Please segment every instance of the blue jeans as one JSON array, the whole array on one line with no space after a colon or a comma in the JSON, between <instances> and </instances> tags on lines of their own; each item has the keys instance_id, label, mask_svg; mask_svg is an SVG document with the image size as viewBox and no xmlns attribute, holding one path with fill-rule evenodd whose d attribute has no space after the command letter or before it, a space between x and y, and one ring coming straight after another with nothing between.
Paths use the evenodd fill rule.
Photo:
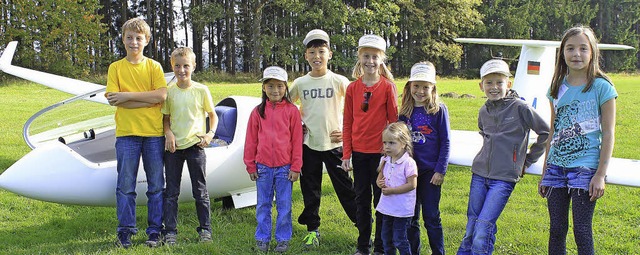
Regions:
<instances>
[{"instance_id":1,"label":"blue jeans","mask_svg":"<svg viewBox=\"0 0 640 255\"><path fill-rule=\"evenodd\" d=\"M275 238L277 242L286 241L290 241L292 234L292 182L288 180L288 176L290 169L290 165L272 168L261 164L257 164L257 169L258 177L256 181L257 191L257 201L256 212L257 226L255 236L256 241L269 242L271 238L272 220L271 214L272 204L275 192L277 216L276 221Z\"/></svg>"},{"instance_id":2,"label":"blue jeans","mask_svg":"<svg viewBox=\"0 0 640 255\"><path fill-rule=\"evenodd\" d=\"M574 167L570 168L547 164L547 169L541 181L541 186L545 186L553 188L565 188L576 189L589 190L589 184L597 169L593 169L586 167Z\"/></svg>"},{"instance_id":3,"label":"blue jeans","mask_svg":"<svg viewBox=\"0 0 640 255\"><path fill-rule=\"evenodd\" d=\"M206 180L206 155L203 148L195 145L181 150L177 150L173 153L169 152L165 152L165 156L166 188L164 194L164 212L165 232L177 233L178 198L180 194L180 186L184 162L186 161L190 178L192 190L192 194L195 200L196 211L199 222L199 226L195 231L206 230L211 232L210 215L210 203Z\"/></svg>"},{"instance_id":4,"label":"blue jeans","mask_svg":"<svg viewBox=\"0 0 640 255\"><path fill-rule=\"evenodd\" d=\"M495 238L497 231L496 221L505 207L512 192L517 183L485 178L473 173L471 181L467 214L468 220L465 235L460 246L457 254L492 254L494 248Z\"/></svg>"},{"instance_id":5,"label":"blue jeans","mask_svg":"<svg viewBox=\"0 0 640 255\"><path fill-rule=\"evenodd\" d=\"M407 217L403 218L386 215L383 214L381 235L385 255L396 255L396 250L402 255L411 255L411 247L408 240L407 235L407 231L409 227L412 217Z\"/></svg>"},{"instance_id":6,"label":"blue jeans","mask_svg":"<svg viewBox=\"0 0 640 255\"><path fill-rule=\"evenodd\" d=\"M136 221L136 187L140 158L142 157L143 165L146 176L147 187L148 227L146 230L146 234L159 233L162 229L162 222L164 177L163 170L164 137L152 137L125 136L121 137L117 137L115 146L116 150L117 164L116 211L119 224L117 228L117 232L137 234Z\"/></svg>"},{"instance_id":7,"label":"blue jeans","mask_svg":"<svg viewBox=\"0 0 640 255\"><path fill-rule=\"evenodd\" d=\"M427 233L430 247L432 255L445 255L443 231L441 221L439 206L441 195L441 186L429 183L435 172L431 170L419 173L417 181L417 196L415 212L408 230L408 236L411 246L412 254L416 255L420 254L421 247L420 232L420 213L422 210L422 217Z\"/></svg>"}]
</instances>

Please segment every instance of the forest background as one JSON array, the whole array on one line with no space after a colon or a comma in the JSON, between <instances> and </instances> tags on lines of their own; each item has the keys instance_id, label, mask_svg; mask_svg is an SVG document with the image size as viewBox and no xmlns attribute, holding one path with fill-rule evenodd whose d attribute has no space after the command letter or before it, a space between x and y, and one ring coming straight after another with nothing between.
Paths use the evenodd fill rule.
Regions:
<instances>
[{"instance_id":1,"label":"forest background","mask_svg":"<svg viewBox=\"0 0 640 255\"><path fill-rule=\"evenodd\" d=\"M219 77L239 77L257 75L265 66L276 65L284 67L291 72L305 73L309 68L304 59L304 46L301 42L308 31L319 27L330 34L333 56L329 68L339 73L350 75L356 59L357 39L364 34L373 33L383 36L388 42L389 65L396 76L406 76L414 63L426 60L434 62L440 75L474 78L481 63L501 52L514 68L520 49L516 47L473 45L461 45L453 40L458 37L559 40L566 29L576 24L588 25L594 29L601 43L623 44L633 46L635 50L603 52L602 65L607 72L633 72L640 68L640 0L596 0L584 1L562 0L286 0L142 0L117 1L107 0L62 1L52 0L0 0L0 50L10 41L19 41L17 55L13 63L20 66L77 78L106 73L109 64L125 55L120 35L123 22L132 17L142 17L151 25L152 39L144 54L161 62L166 72L170 70L169 55L177 45L193 47L197 57L197 72L218 81ZM0 73L0 80L9 76Z\"/></svg>"}]
</instances>

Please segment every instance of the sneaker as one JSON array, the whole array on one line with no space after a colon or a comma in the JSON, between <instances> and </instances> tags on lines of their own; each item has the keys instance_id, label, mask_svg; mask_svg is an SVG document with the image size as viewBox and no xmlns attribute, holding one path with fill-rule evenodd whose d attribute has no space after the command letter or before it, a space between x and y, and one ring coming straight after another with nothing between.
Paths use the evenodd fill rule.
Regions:
<instances>
[{"instance_id":1,"label":"sneaker","mask_svg":"<svg viewBox=\"0 0 640 255\"><path fill-rule=\"evenodd\" d=\"M200 242L211 242L212 240L212 235L210 231L205 229L199 230Z\"/></svg>"},{"instance_id":2,"label":"sneaker","mask_svg":"<svg viewBox=\"0 0 640 255\"><path fill-rule=\"evenodd\" d=\"M126 249L132 246L131 239L131 234L127 232L118 232L117 235L116 246L121 247Z\"/></svg>"},{"instance_id":3,"label":"sneaker","mask_svg":"<svg viewBox=\"0 0 640 255\"><path fill-rule=\"evenodd\" d=\"M278 242L278 243L274 250L276 252L283 253L287 251L288 249L288 241L280 241L282 242Z\"/></svg>"},{"instance_id":4,"label":"sneaker","mask_svg":"<svg viewBox=\"0 0 640 255\"><path fill-rule=\"evenodd\" d=\"M369 253L366 253L359 250L355 250L357 251L352 255L369 255Z\"/></svg>"},{"instance_id":5,"label":"sneaker","mask_svg":"<svg viewBox=\"0 0 640 255\"><path fill-rule=\"evenodd\" d=\"M269 242L257 241L256 242L256 247L259 251L266 252L268 251L269 247Z\"/></svg>"},{"instance_id":6,"label":"sneaker","mask_svg":"<svg viewBox=\"0 0 640 255\"><path fill-rule=\"evenodd\" d=\"M304 246L307 248L315 247L319 246L319 239L320 235L318 231L317 230L315 231L311 231L304 237L303 241L305 242Z\"/></svg>"},{"instance_id":7,"label":"sneaker","mask_svg":"<svg viewBox=\"0 0 640 255\"><path fill-rule=\"evenodd\" d=\"M150 233L149 236L148 240L145 242L147 246L152 247L150 248L158 247L161 243L160 233Z\"/></svg>"},{"instance_id":8,"label":"sneaker","mask_svg":"<svg viewBox=\"0 0 640 255\"><path fill-rule=\"evenodd\" d=\"M168 245L175 245L177 240L177 234L172 232L170 232L164 235L164 242Z\"/></svg>"}]
</instances>

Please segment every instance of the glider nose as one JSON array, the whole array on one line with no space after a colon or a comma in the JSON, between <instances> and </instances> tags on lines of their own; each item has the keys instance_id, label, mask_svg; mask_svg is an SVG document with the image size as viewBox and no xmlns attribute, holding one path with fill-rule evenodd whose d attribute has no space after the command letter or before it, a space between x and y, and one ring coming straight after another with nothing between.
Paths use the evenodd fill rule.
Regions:
<instances>
[{"instance_id":1,"label":"glider nose","mask_svg":"<svg viewBox=\"0 0 640 255\"><path fill-rule=\"evenodd\" d=\"M52 143L38 147L16 162L0 175L0 188L22 196L45 201L67 204L80 204L104 206L115 204L115 181L116 177L115 164L108 162L99 164L90 162L61 143Z\"/></svg>"}]
</instances>

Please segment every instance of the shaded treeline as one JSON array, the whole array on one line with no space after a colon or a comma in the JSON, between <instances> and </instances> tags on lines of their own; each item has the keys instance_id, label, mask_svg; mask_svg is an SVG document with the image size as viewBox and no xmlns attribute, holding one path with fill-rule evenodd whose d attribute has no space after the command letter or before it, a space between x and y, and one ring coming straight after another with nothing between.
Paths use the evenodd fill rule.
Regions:
<instances>
[{"instance_id":1,"label":"shaded treeline","mask_svg":"<svg viewBox=\"0 0 640 255\"><path fill-rule=\"evenodd\" d=\"M406 76L411 64L428 59L435 63L441 75L460 74L469 69L477 69L483 61L500 52L507 58L517 58L520 49L515 47L464 45L453 42L454 38L460 37L559 40L564 30L578 23L592 26L603 43L618 43L639 47L640 21L640 0L594 0L590 1L552 0L330 0L151 0L135 1L89 0L82 1L28 0L0 0L0 48L13 39L20 42L15 64L50 72L76 77L95 72L104 72L109 63L125 55L120 35L123 22L132 17L144 17L151 27L152 39L145 54L161 62L166 70L170 70L169 54L177 46L185 45L193 47L196 53L198 71L235 73L242 72L257 73L267 65L280 65L291 71L304 72L308 70L301 41L309 30L320 27L329 33L334 54L330 63L333 70L349 75L355 62L357 41L363 34L374 33L385 37L389 44L389 65L395 75ZM637 50L617 52L603 52L603 65L607 71L631 71L640 67L640 55Z\"/></svg>"}]
</instances>

